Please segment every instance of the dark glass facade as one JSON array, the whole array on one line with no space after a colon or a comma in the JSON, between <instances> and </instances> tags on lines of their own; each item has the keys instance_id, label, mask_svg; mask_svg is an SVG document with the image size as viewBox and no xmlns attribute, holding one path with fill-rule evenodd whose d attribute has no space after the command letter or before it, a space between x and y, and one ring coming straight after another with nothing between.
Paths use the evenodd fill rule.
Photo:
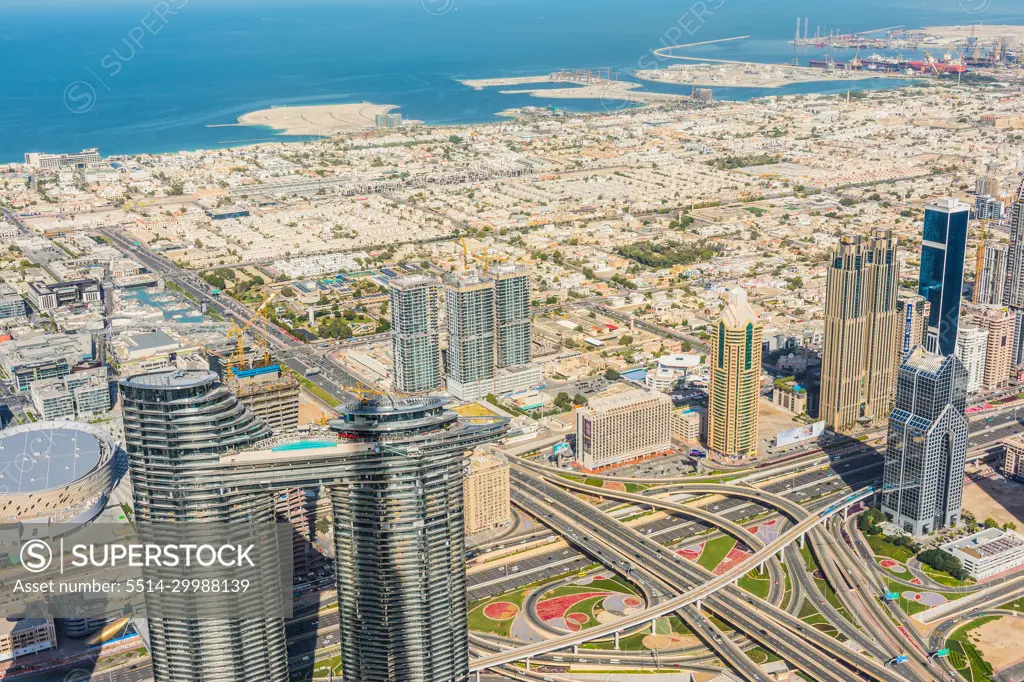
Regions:
<instances>
[{"instance_id":1,"label":"dark glass facade","mask_svg":"<svg viewBox=\"0 0 1024 682\"><path fill-rule=\"evenodd\" d=\"M944 200L926 207L919 284L919 293L930 302L929 328L927 335L928 350L949 356L955 352L960 316L960 307L964 276L964 265L966 254L969 207L950 200Z\"/></svg>"}]
</instances>

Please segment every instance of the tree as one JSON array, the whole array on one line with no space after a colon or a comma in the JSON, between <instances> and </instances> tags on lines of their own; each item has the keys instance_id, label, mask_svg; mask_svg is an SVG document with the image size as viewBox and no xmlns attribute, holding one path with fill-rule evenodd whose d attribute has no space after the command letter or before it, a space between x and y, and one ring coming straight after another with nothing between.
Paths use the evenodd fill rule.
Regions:
<instances>
[{"instance_id":1,"label":"tree","mask_svg":"<svg viewBox=\"0 0 1024 682\"><path fill-rule=\"evenodd\" d=\"M1017 526L1014 522L1006 522L1008 523L1004 523L1002 527L1004 531L1016 530Z\"/></svg>"},{"instance_id":2,"label":"tree","mask_svg":"<svg viewBox=\"0 0 1024 682\"><path fill-rule=\"evenodd\" d=\"M614 369L609 368L604 371L604 376L606 380L612 381L616 380L620 378L620 373Z\"/></svg>"},{"instance_id":3,"label":"tree","mask_svg":"<svg viewBox=\"0 0 1024 682\"><path fill-rule=\"evenodd\" d=\"M576 393L573 397L572 402L576 405L587 405L588 401L586 397L580 393Z\"/></svg>"},{"instance_id":4,"label":"tree","mask_svg":"<svg viewBox=\"0 0 1024 682\"><path fill-rule=\"evenodd\" d=\"M625 334L620 337L620 345L628 346L632 344L634 340L633 335Z\"/></svg>"},{"instance_id":5,"label":"tree","mask_svg":"<svg viewBox=\"0 0 1024 682\"><path fill-rule=\"evenodd\" d=\"M554 401L555 406L556 406L563 410L568 410L572 408L572 401L567 393L563 392L559 392Z\"/></svg>"},{"instance_id":6,"label":"tree","mask_svg":"<svg viewBox=\"0 0 1024 682\"><path fill-rule=\"evenodd\" d=\"M343 313L344 319L351 321L357 319L358 315L355 311L350 309L346 309Z\"/></svg>"},{"instance_id":7,"label":"tree","mask_svg":"<svg viewBox=\"0 0 1024 682\"><path fill-rule=\"evenodd\" d=\"M954 578L961 581L966 580L969 576L959 559L941 549L930 549L920 553L917 558L920 562L929 566L935 570L947 573Z\"/></svg>"},{"instance_id":8,"label":"tree","mask_svg":"<svg viewBox=\"0 0 1024 682\"><path fill-rule=\"evenodd\" d=\"M992 518L990 517L984 520L983 524L986 529L997 528L999 524Z\"/></svg>"}]
</instances>

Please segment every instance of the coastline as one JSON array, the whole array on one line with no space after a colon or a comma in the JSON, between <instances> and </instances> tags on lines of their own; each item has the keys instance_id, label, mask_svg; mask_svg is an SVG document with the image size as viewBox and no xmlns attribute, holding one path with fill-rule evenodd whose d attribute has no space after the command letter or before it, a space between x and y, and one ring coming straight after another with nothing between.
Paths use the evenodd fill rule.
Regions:
<instances>
[{"instance_id":1,"label":"coastline","mask_svg":"<svg viewBox=\"0 0 1024 682\"><path fill-rule=\"evenodd\" d=\"M281 136L306 136L327 137L335 135L364 131L375 127L375 116L385 115L398 108L398 105L382 105L366 102L345 104L276 107L250 112L238 117L236 125L243 126L259 126L272 128Z\"/></svg>"}]
</instances>

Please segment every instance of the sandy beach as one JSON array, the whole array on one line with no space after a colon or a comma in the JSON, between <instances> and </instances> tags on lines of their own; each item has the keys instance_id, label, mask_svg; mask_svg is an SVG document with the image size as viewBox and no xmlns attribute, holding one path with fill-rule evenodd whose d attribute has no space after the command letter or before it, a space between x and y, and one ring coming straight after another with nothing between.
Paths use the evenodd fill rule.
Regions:
<instances>
[{"instance_id":1,"label":"sandy beach","mask_svg":"<svg viewBox=\"0 0 1024 682\"><path fill-rule=\"evenodd\" d=\"M500 90L500 94L527 94L535 97L557 99L596 99L608 101L626 101L638 103L664 102L684 99L683 95L664 93L654 93L646 91L641 83L603 79L595 79L587 81L576 81L563 78L554 78L550 75L523 77L465 80L459 82L478 90L488 87L503 87L555 82L565 83L567 87L550 89L528 88Z\"/></svg>"},{"instance_id":2,"label":"sandy beach","mask_svg":"<svg viewBox=\"0 0 1024 682\"><path fill-rule=\"evenodd\" d=\"M940 40L946 42L963 41L973 36L983 41L989 41L993 39L1009 36L1017 40L1024 40L1024 26L1016 25L981 24L973 25L927 27L923 29L926 33L935 36Z\"/></svg>"},{"instance_id":3,"label":"sandy beach","mask_svg":"<svg viewBox=\"0 0 1024 682\"><path fill-rule=\"evenodd\" d=\"M548 75L541 75L539 76L515 77L505 78L483 79L475 79L459 80L459 82L476 90L481 90L487 87L509 86L539 83L553 82L552 78Z\"/></svg>"},{"instance_id":4,"label":"sandy beach","mask_svg":"<svg viewBox=\"0 0 1024 682\"><path fill-rule=\"evenodd\" d=\"M301 136L328 136L361 131L375 127L375 115L385 114L397 108L397 105L379 105L365 102L354 104L322 105L290 107L277 107L248 113L238 118L238 124L249 126L268 126L280 131L280 135Z\"/></svg>"},{"instance_id":5,"label":"sandy beach","mask_svg":"<svg viewBox=\"0 0 1024 682\"><path fill-rule=\"evenodd\" d=\"M529 89L501 90L499 94L528 94L535 97L558 99L598 99L608 101L626 101L640 103L665 102L685 99L684 95L665 93L655 93L644 90L642 84L620 81L602 81L597 83L558 89Z\"/></svg>"}]
</instances>

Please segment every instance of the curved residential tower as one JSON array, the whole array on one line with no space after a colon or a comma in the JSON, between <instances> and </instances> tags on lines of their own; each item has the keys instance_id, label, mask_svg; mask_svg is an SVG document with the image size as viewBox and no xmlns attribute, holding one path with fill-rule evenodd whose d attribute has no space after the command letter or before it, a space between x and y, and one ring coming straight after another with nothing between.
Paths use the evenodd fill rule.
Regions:
<instances>
[{"instance_id":1,"label":"curved residential tower","mask_svg":"<svg viewBox=\"0 0 1024 682\"><path fill-rule=\"evenodd\" d=\"M504 420L461 420L442 399L433 397L353 402L341 408L341 417L330 423L331 439L269 438L269 431L209 372L175 371L124 379L125 427L138 519L210 521L237 524L273 519L274 495L287 488L327 487L333 509L343 673L345 682L457 682L468 678L463 482L471 449L502 437L509 428ZM183 621L150 619L156 682L229 680L243 670L247 679L272 682L289 679L282 619Z\"/></svg>"}]
</instances>

